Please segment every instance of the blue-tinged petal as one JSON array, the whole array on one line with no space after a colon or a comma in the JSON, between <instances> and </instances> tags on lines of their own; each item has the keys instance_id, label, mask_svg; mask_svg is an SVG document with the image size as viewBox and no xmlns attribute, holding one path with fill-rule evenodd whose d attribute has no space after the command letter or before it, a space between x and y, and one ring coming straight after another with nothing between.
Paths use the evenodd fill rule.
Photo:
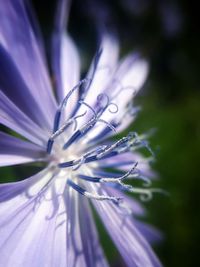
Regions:
<instances>
[{"instance_id":1,"label":"blue-tinged petal","mask_svg":"<svg viewBox=\"0 0 200 267\"><path fill-rule=\"evenodd\" d=\"M125 213L127 208L127 213L130 210L133 215L132 220L134 220L134 224L136 228L140 231L148 242L153 243L159 242L163 239L163 235L159 230L152 226L138 220L138 217L143 217L146 213L146 211L142 205L136 200L132 197L130 197L123 193L122 191L116 190L112 188L106 188L107 193L111 195L114 195L123 199L124 200L122 204L121 203L121 207L124 207L125 211L124 209Z\"/></svg>"},{"instance_id":2,"label":"blue-tinged petal","mask_svg":"<svg viewBox=\"0 0 200 267\"><path fill-rule=\"evenodd\" d=\"M0 83L1 91L13 102L28 116L36 123L41 127L44 128L50 128L50 125L46 123L45 115L43 113L38 102L33 98L21 75L8 52L0 45Z\"/></svg>"},{"instance_id":3,"label":"blue-tinged petal","mask_svg":"<svg viewBox=\"0 0 200 267\"><path fill-rule=\"evenodd\" d=\"M97 99L97 96L102 93L106 93L107 95L107 91L106 89L115 70L118 59L119 51L119 46L118 41L115 36L110 35L106 32L102 37L99 54L99 58L94 58L94 60L90 68L89 72L87 76L89 79L92 78L92 80L89 86L87 89L86 95L84 101L90 105L92 106L96 103Z\"/></svg>"},{"instance_id":4,"label":"blue-tinged petal","mask_svg":"<svg viewBox=\"0 0 200 267\"><path fill-rule=\"evenodd\" d=\"M112 103L103 113L100 118L101 119L109 123L113 123L117 125L117 133L119 133L127 127L132 121L135 116L130 114L134 109L128 110L128 104L131 104L133 100L133 97L139 90L143 85L146 79L148 72L149 67L147 61L143 59L137 54L132 54L120 61L118 66L112 74L107 74L107 79L101 81L102 77L95 82L94 87L96 87L96 82L99 86L104 85L101 92L108 96L109 102ZM99 123L90 134L88 138L94 138L97 134L102 132L105 128L105 124ZM94 88L93 90L95 93L89 90L92 93L84 100L91 105L100 91L99 91ZM95 75L100 75L101 71L98 71L98 67ZM109 56L107 54L107 60L109 60Z\"/></svg>"},{"instance_id":5,"label":"blue-tinged petal","mask_svg":"<svg viewBox=\"0 0 200 267\"><path fill-rule=\"evenodd\" d=\"M82 241L83 245L83 249L87 265L87 267L107 267L108 265L101 247L99 243L99 240L96 228L93 217L92 218L91 208L87 199L82 196L79 195L79 219L81 234Z\"/></svg>"},{"instance_id":6,"label":"blue-tinged petal","mask_svg":"<svg viewBox=\"0 0 200 267\"><path fill-rule=\"evenodd\" d=\"M92 202L104 224L112 239L125 261L128 267L142 267L146 266L151 267L161 267L161 264L153 252L151 248L145 239L139 231L135 225L131 215L127 213L127 216L124 212L119 206L113 203L106 201L96 201L92 201ZM98 192L98 186L92 185L94 191Z\"/></svg>"},{"instance_id":7,"label":"blue-tinged petal","mask_svg":"<svg viewBox=\"0 0 200 267\"><path fill-rule=\"evenodd\" d=\"M163 234L161 232L151 225L149 225L145 223L135 220L135 225L138 229L148 241L149 242L152 244L159 242L161 242L163 239Z\"/></svg>"},{"instance_id":8,"label":"blue-tinged petal","mask_svg":"<svg viewBox=\"0 0 200 267\"><path fill-rule=\"evenodd\" d=\"M139 55L135 54L131 54L124 59L120 62L118 67L115 72L106 91L110 98L112 102L118 106L118 112L114 113L109 112L108 108L103 114L101 118L110 121L114 121L122 123L118 128L118 132L124 129L131 121L130 117L122 118L125 115L126 111L127 104L132 102L134 96L139 90L143 85L146 80L148 73L149 67L147 61L143 59L141 59ZM121 122L120 120L123 118L123 120Z\"/></svg>"},{"instance_id":9,"label":"blue-tinged petal","mask_svg":"<svg viewBox=\"0 0 200 267\"><path fill-rule=\"evenodd\" d=\"M56 266L61 267L66 266L66 230L61 227L62 231L59 230L63 219L66 221L66 210L62 211L63 193L66 182L64 179L59 179L53 180L53 170L47 169L42 172L26 180L16 183L6 184L0 185L0 233L1 237L0 242L0 267L18 267L27 266L42 267L46 266L50 267ZM62 251L64 257L60 259L59 257L61 254L54 254L54 249L57 251ZM61 236L64 242L58 243L61 239Z\"/></svg>"},{"instance_id":10,"label":"blue-tinged petal","mask_svg":"<svg viewBox=\"0 0 200 267\"><path fill-rule=\"evenodd\" d=\"M34 144L9 135L0 131L0 166L5 166L19 164L37 161L41 161L44 160L45 152L45 150L38 146Z\"/></svg>"},{"instance_id":11,"label":"blue-tinged petal","mask_svg":"<svg viewBox=\"0 0 200 267\"><path fill-rule=\"evenodd\" d=\"M36 39L38 44L38 48L39 48L43 57L44 62L46 62L46 56L44 42L42 35L42 34L39 23L37 20L37 17L35 13L34 8L31 1L24 1L25 6L30 23L34 32L35 36Z\"/></svg>"},{"instance_id":12,"label":"blue-tinged petal","mask_svg":"<svg viewBox=\"0 0 200 267\"><path fill-rule=\"evenodd\" d=\"M115 196L120 198L124 200L121 206L124 207L124 211L125 213L130 211L133 215L138 217L142 217L146 214L146 210L145 209L139 201L130 197L126 194L124 194L121 190L117 190L111 187L110 187L105 188L107 194Z\"/></svg>"},{"instance_id":13,"label":"blue-tinged petal","mask_svg":"<svg viewBox=\"0 0 200 267\"><path fill-rule=\"evenodd\" d=\"M55 77L57 92L58 102L60 103L71 89L77 84L79 80L80 70L80 62L78 52L76 47L73 41L70 37L66 30L66 25L68 14L69 9L70 1L66 0L59 0L58 2L57 11L55 19L55 23L54 30L52 38L52 66ZM78 92L76 90L71 97L69 102L66 108L66 114L70 114L77 103L78 96Z\"/></svg>"},{"instance_id":14,"label":"blue-tinged petal","mask_svg":"<svg viewBox=\"0 0 200 267\"><path fill-rule=\"evenodd\" d=\"M29 21L23 1L19 0L14 1L12 0L7 0L0 3L0 43L7 52L18 70L29 92L30 98L25 100L30 104L30 113L32 108L31 104L34 99L42 111L46 121L46 124L51 125L54 116L56 105L45 65L33 30ZM15 97L18 93L20 97L23 97L19 90L21 89L17 87L15 89ZM12 81L12 72L6 78ZM12 94L8 92L9 98ZM6 62L1 62L2 66ZM12 92L13 93L14 88L11 88ZM6 92L9 88L5 88Z\"/></svg>"},{"instance_id":15,"label":"blue-tinged petal","mask_svg":"<svg viewBox=\"0 0 200 267\"><path fill-rule=\"evenodd\" d=\"M114 157L109 158L105 160L101 160L99 163L101 167L106 168L110 167L111 168L116 168L123 171L128 171L133 165L133 164L137 162L138 163L137 168L139 171L140 175L150 178L156 177L156 173L151 169L148 158L146 159L140 154L136 152L132 153L131 152L127 152L127 153L120 154Z\"/></svg>"},{"instance_id":16,"label":"blue-tinged petal","mask_svg":"<svg viewBox=\"0 0 200 267\"><path fill-rule=\"evenodd\" d=\"M44 131L28 117L1 91L0 92L0 123L6 126L15 131L21 135L25 137L34 143L39 145L43 147L46 145L46 141L48 134L48 133Z\"/></svg>"},{"instance_id":17,"label":"blue-tinged petal","mask_svg":"<svg viewBox=\"0 0 200 267\"><path fill-rule=\"evenodd\" d=\"M20 267L24 266L35 267L61 267L65 266L82 267L106 267L108 266L101 250L93 221L92 220L88 204L88 200L82 199L79 195L66 185L66 172L57 173L54 168L49 167L43 171L25 180L19 182L0 185L0 259L0 267Z\"/></svg>"},{"instance_id":18,"label":"blue-tinged petal","mask_svg":"<svg viewBox=\"0 0 200 267\"><path fill-rule=\"evenodd\" d=\"M100 246L95 227L94 223L92 220L91 213L88 201L84 196L80 196L77 192L74 192L72 188L68 188L65 195L66 199L66 209L70 216L68 216L67 227L68 230L67 235L67 249L68 253L67 262L67 266L82 267L106 267L108 266Z\"/></svg>"},{"instance_id":19,"label":"blue-tinged petal","mask_svg":"<svg viewBox=\"0 0 200 267\"><path fill-rule=\"evenodd\" d=\"M93 60L91 66L87 75L88 83L85 84L82 98L84 98L84 102L94 108L97 103L99 94L107 94L107 91L105 91L115 70L118 58L119 51L119 47L118 40L113 36L105 33L102 37L100 48ZM78 112L83 113L85 110L85 106L81 106ZM102 98L103 102L105 102L104 97ZM86 116L82 120L84 121ZM94 134L97 134L96 130Z\"/></svg>"}]
</instances>

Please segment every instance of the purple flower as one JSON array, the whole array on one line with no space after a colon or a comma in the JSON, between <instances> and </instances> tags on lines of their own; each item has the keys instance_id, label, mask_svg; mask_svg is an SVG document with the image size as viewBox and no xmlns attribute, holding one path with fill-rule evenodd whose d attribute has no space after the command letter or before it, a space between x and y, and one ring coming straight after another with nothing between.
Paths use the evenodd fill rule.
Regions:
<instances>
[{"instance_id":1,"label":"purple flower","mask_svg":"<svg viewBox=\"0 0 200 267\"><path fill-rule=\"evenodd\" d=\"M147 161L136 150L142 147L149 147L144 137L132 132L117 141L111 141L110 137L121 132L131 123L137 112L137 108L132 107L132 97L142 86L147 76L148 63L133 53L118 63L118 44L116 39L107 33L103 34L100 48L95 56L86 78L80 81L80 60L75 46L65 29L65 24L68 7L67 1L59 1L53 36L52 62L53 76L55 83L55 95L47 69L42 41L35 19L28 3L21 0L8 0L0 2L0 123L19 134L15 137L5 132L0 131L0 166L7 166L36 162L44 162L44 170L22 181L0 185L0 267L7 267L85 267L99 267L108 266L99 242L95 224L92 216L91 205L95 208L111 238L129 267L145 267L162 266L147 242L159 238L158 232L151 227L139 222L136 217L145 213L139 202L125 195L125 191L133 192L144 198L150 198L154 189L146 187L140 188L134 187L134 180L141 179L146 183L150 183L148 176L153 176ZM132 187L128 182L132 181Z\"/></svg>"}]
</instances>

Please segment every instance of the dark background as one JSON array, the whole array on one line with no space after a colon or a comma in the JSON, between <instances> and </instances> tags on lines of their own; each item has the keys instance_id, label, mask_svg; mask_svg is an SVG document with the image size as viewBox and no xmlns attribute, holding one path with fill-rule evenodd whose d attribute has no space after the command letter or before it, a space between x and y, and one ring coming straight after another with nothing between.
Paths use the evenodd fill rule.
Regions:
<instances>
[{"instance_id":1,"label":"dark background","mask_svg":"<svg viewBox=\"0 0 200 267\"><path fill-rule=\"evenodd\" d=\"M120 38L122 55L135 49L139 50L147 57L151 64L151 70L147 83L135 101L143 107L137 119L130 129L140 133L145 132L152 128L158 129L151 138L151 144L156 154L156 161L152 167L159 173L160 179L156 184L170 193L169 197L156 195L151 202L145 204L148 210L147 221L155 225L164 232L165 239L162 243L155 246L155 250L166 267L183 267L200 266L199 254L200 226L199 213L200 181L199 177L200 125L200 93L199 89L200 79L199 69L200 61L200 47L198 22L199 10L194 3L181 0L177 1L123 0L112 1L74 0L72 6L69 23L69 30L76 42L82 57L84 73L96 49L97 31L104 23L109 29L115 29ZM52 29L52 20L55 9L55 1L45 0L34 0L33 3L41 24L47 47L50 52L50 33ZM103 245L107 256L111 262L113 267L125 266L102 228L99 226ZM9 177L15 173L20 173L19 169L10 170L4 167L4 171Z\"/></svg>"}]
</instances>

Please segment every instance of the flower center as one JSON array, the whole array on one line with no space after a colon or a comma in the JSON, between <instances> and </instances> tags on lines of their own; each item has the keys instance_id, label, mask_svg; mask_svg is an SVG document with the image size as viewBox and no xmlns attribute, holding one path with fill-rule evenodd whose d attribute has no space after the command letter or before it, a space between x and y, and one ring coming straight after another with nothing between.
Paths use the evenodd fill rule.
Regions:
<instances>
[{"instance_id":1,"label":"flower center","mask_svg":"<svg viewBox=\"0 0 200 267\"><path fill-rule=\"evenodd\" d=\"M147 199L151 198L152 192L161 191L158 189L137 188L126 184L122 181L131 175L133 178L142 179L150 185L150 181L146 178L144 179L139 176L139 171L137 168L138 162L132 162L132 166L130 170L121 175L116 175L116 173L106 173L106 175L100 176L94 176L94 170L99 167L99 162L102 160L107 160L111 158L127 152L131 152L139 147L146 147L151 152L147 142L144 140L139 138L137 134L132 132L115 142L110 142L102 145L102 142L110 131L116 131L115 128L119 124L115 122L110 123L102 119L101 116L107 108L110 113L118 113L118 108L116 104L110 102L109 97L105 94L98 95L96 104L92 107L83 100L79 100L70 118L66 122L62 117L64 112L63 111L72 93L87 81L83 80L68 93L58 108L55 116L54 123L53 132L48 141L47 146L47 152L50 156L50 159L57 168L71 174L69 178L67 178L67 184L82 195L100 200L108 199L118 203L120 199L112 196L102 195L95 193L90 193L80 186L86 181L100 184L113 185L118 188L132 192L141 194L143 198ZM95 132L96 124L100 122L105 125L104 129L98 132L96 136L92 138L88 138L88 134L92 131ZM81 114L77 114L81 105L85 106L86 110ZM110 108L110 106L114 107L114 110ZM60 124L62 120L64 123ZM82 118L81 122L78 121Z\"/></svg>"}]
</instances>

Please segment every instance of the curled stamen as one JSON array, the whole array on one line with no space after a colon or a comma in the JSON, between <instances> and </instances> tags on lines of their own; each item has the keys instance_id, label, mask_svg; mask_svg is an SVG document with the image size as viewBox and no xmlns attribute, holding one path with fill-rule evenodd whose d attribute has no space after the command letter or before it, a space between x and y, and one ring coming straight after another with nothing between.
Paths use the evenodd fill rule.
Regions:
<instances>
[{"instance_id":1,"label":"curled stamen","mask_svg":"<svg viewBox=\"0 0 200 267\"><path fill-rule=\"evenodd\" d=\"M90 151L89 151L82 156L78 161L77 165L73 166L72 169L75 170L76 170L81 167L82 164L84 164L88 156L93 155L91 154L97 153L106 147L104 146L106 145L101 145L103 146L100 146Z\"/></svg>"},{"instance_id":2,"label":"curled stamen","mask_svg":"<svg viewBox=\"0 0 200 267\"><path fill-rule=\"evenodd\" d=\"M100 58L103 50L102 48L98 50L94 57L93 64L92 63L92 68L89 74L90 78L85 78L90 80L88 81L90 81L88 85L84 87L82 85L81 87L82 91L81 89L81 98L84 99L92 82L97 69L97 68L99 61Z\"/></svg>"},{"instance_id":3,"label":"curled stamen","mask_svg":"<svg viewBox=\"0 0 200 267\"><path fill-rule=\"evenodd\" d=\"M109 102L109 96L107 94L103 93L102 93L98 95L97 98L97 103L101 105L100 106L105 108L106 107L108 106ZM105 103L102 102L105 101Z\"/></svg>"},{"instance_id":4,"label":"curled stamen","mask_svg":"<svg viewBox=\"0 0 200 267\"><path fill-rule=\"evenodd\" d=\"M65 97L59 106L59 107L56 113L54 121L53 133L57 131L59 127L61 116L63 109L65 108L70 97L74 92L75 91L83 84L89 81L90 79L88 78L84 78L86 79L81 80L78 84L71 89Z\"/></svg>"},{"instance_id":5,"label":"curled stamen","mask_svg":"<svg viewBox=\"0 0 200 267\"><path fill-rule=\"evenodd\" d=\"M53 146L54 140L64 132L68 127L69 126L73 123L75 123L75 130L77 126L77 121L75 121L79 118L84 116L87 112L87 111L82 114L76 116L70 119L65 123L55 132L51 135L48 141L47 146L47 153L50 154Z\"/></svg>"},{"instance_id":6,"label":"curled stamen","mask_svg":"<svg viewBox=\"0 0 200 267\"><path fill-rule=\"evenodd\" d=\"M125 179L131 174L132 174L133 170L135 170L136 166L137 168L138 162L136 162L132 168L127 172L123 175L117 178L103 178L99 181L104 182L116 182L121 181Z\"/></svg>"},{"instance_id":7,"label":"curled stamen","mask_svg":"<svg viewBox=\"0 0 200 267\"><path fill-rule=\"evenodd\" d=\"M124 87L122 83L118 79L114 79L113 83L115 84L116 82L119 87L120 87L118 91L112 96L111 100L112 100L118 97L123 91L128 90L133 90L133 96L131 97L134 97L137 92L136 88L130 85L131 86L126 86Z\"/></svg>"},{"instance_id":8,"label":"curled stamen","mask_svg":"<svg viewBox=\"0 0 200 267\"><path fill-rule=\"evenodd\" d=\"M66 96L63 100L60 106L61 106L61 109L65 107L66 107L68 101L70 97L73 93L75 91L83 84L91 80L92 79L86 78L85 78L82 80L70 90Z\"/></svg>"},{"instance_id":9,"label":"curled stamen","mask_svg":"<svg viewBox=\"0 0 200 267\"><path fill-rule=\"evenodd\" d=\"M84 125L83 125L81 129L77 130L65 144L64 143L63 150L67 149L72 143L73 143L77 140L79 139L86 133L94 126L96 122L96 118L94 116L91 120Z\"/></svg>"},{"instance_id":10,"label":"curled stamen","mask_svg":"<svg viewBox=\"0 0 200 267\"><path fill-rule=\"evenodd\" d=\"M94 109L88 104L82 100L80 100L79 103L84 105L90 109L93 113L96 118L97 116L97 115Z\"/></svg>"},{"instance_id":11,"label":"curled stamen","mask_svg":"<svg viewBox=\"0 0 200 267\"><path fill-rule=\"evenodd\" d=\"M115 108L113 111L110 107L108 110L109 112L114 114L118 112L119 109L118 108L117 104L111 102L111 103L108 104L108 108L109 106L113 106Z\"/></svg>"},{"instance_id":12,"label":"curled stamen","mask_svg":"<svg viewBox=\"0 0 200 267\"><path fill-rule=\"evenodd\" d=\"M164 190L157 188L144 189L142 188L136 188L132 186L129 186L129 188L127 187L126 189L130 192L135 193L140 195L140 199L143 201L148 201L152 199L153 195L153 193L161 193L167 195L167 194Z\"/></svg>"},{"instance_id":13,"label":"curled stamen","mask_svg":"<svg viewBox=\"0 0 200 267\"><path fill-rule=\"evenodd\" d=\"M116 128L110 123L102 119L98 119L97 122L101 122L107 125L112 131L116 132Z\"/></svg>"},{"instance_id":14,"label":"curled stamen","mask_svg":"<svg viewBox=\"0 0 200 267\"><path fill-rule=\"evenodd\" d=\"M114 149L126 144L132 137L132 133L131 133L127 136L122 138L107 148L102 152L101 153L97 155L97 159L99 159L103 157L107 154L113 151Z\"/></svg>"},{"instance_id":15,"label":"curled stamen","mask_svg":"<svg viewBox=\"0 0 200 267\"><path fill-rule=\"evenodd\" d=\"M118 202L123 199L119 197L118 197L102 195L94 194L96 193L91 193L87 191L75 183L70 179L68 179L67 182L68 185L74 189L74 190L90 199L101 200L110 200L116 202L114 203L118 203Z\"/></svg>"},{"instance_id":16,"label":"curled stamen","mask_svg":"<svg viewBox=\"0 0 200 267\"><path fill-rule=\"evenodd\" d=\"M80 174L78 177L84 180L96 183L119 183L130 175L136 167L137 166L137 162L130 170L123 175L118 177L113 176L113 177L106 178L102 177L93 177L85 175Z\"/></svg>"}]
</instances>

